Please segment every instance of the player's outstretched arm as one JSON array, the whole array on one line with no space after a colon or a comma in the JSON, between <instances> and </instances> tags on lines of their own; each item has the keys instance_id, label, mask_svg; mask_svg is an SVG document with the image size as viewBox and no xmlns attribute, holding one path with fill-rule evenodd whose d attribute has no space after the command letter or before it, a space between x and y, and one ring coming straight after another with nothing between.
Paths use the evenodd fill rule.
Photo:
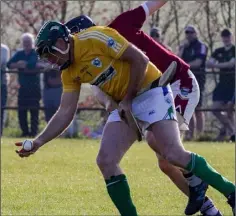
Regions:
<instances>
[{"instance_id":1,"label":"player's outstretched arm","mask_svg":"<svg viewBox=\"0 0 236 216\"><path fill-rule=\"evenodd\" d=\"M154 1L146 1L143 5L145 10L147 9L146 14L151 15L161 8L162 6L166 4L167 0L156 0ZM146 6L146 9L145 8Z\"/></svg>"},{"instance_id":2,"label":"player's outstretched arm","mask_svg":"<svg viewBox=\"0 0 236 216\"><path fill-rule=\"evenodd\" d=\"M73 119L75 113L77 109L77 105L79 97L79 92L64 92L61 98L61 102L60 106L58 110L41 134L40 134L36 137L34 141L43 145L53 139L60 135L69 125Z\"/></svg>"},{"instance_id":3,"label":"player's outstretched arm","mask_svg":"<svg viewBox=\"0 0 236 216\"><path fill-rule=\"evenodd\" d=\"M53 139L60 135L69 125L73 119L75 113L77 109L77 104L79 97L79 92L64 92L62 95L61 99L61 103L59 109L49 122L45 129L33 140L33 148L29 151L24 151L24 149L16 152L22 157L26 157L34 153L42 146ZM20 142L15 145L20 146Z\"/></svg>"}]
</instances>

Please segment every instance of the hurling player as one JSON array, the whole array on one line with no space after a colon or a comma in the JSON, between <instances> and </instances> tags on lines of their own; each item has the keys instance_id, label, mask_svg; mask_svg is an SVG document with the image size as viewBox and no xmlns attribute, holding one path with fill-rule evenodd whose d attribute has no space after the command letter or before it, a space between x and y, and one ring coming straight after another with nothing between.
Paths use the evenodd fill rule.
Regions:
<instances>
[{"instance_id":1,"label":"hurling player","mask_svg":"<svg viewBox=\"0 0 236 216\"><path fill-rule=\"evenodd\" d=\"M62 71L62 76L63 92L60 106L58 110L41 134L33 139L33 149L28 152L22 149L16 152L22 157L26 157L35 152L41 147L62 133L72 120L76 110L80 92L81 83L88 83L98 87L119 104L119 110L132 111L135 118L141 122L143 130L147 130L151 131L156 140L150 145L154 151L160 154L172 164L191 172L212 186L228 198L229 203L234 209L234 196L235 188L234 184L222 176L208 164L204 157L185 150L181 142L174 104L173 95L169 86L165 86L159 87L158 83L161 76L161 72L154 64L150 62L146 55L129 42L115 30L109 27L95 26L77 34L71 35L65 25L54 21L49 21L43 25L38 34L36 40L36 50L40 57L49 61L50 63L58 65ZM128 126L125 127L121 122L110 118L106 124L104 130L100 148L97 158L97 163L104 178L109 195L118 210L122 216L137 216L137 210L132 200L128 183L126 176L119 165L121 160L132 144L131 140L132 134L127 134Z\"/></svg>"}]
</instances>

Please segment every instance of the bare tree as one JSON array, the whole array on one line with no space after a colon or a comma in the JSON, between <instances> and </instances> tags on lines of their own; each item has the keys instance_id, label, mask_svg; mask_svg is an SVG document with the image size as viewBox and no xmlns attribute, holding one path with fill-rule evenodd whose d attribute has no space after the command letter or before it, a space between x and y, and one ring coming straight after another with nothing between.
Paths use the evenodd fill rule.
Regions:
<instances>
[{"instance_id":1,"label":"bare tree","mask_svg":"<svg viewBox=\"0 0 236 216\"><path fill-rule=\"evenodd\" d=\"M173 1L172 3L172 7L174 11L174 15L175 25L177 37L178 46L180 46L180 36L179 21L178 9L177 6L176 1Z\"/></svg>"},{"instance_id":2,"label":"bare tree","mask_svg":"<svg viewBox=\"0 0 236 216\"><path fill-rule=\"evenodd\" d=\"M221 6L220 8L222 19L223 17L224 25L229 28L231 28L232 27L233 13L235 17L235 2L236 1L222 1L220 2ZM231 12L233 12L234 10L234 13Z\"/></svg>"},{"instance_id":3,"label":"bare tree","mask_svg":"<svg viewBox=\"0 0 236 216\"><path fill-rule=\"evenodd\" d=\"M160 25L160 11L159 9L156 13L152 14L150 22L150 27L153 28L154 26L159 27Z\"/></svg>"},{"instance_id":4,"label":"bare tree","mask_svg":"<svg viewBox=\"0 0 236 216\"><path fill-rule=\"evenodd\" d=\"M120 0L118 1L117 2L117 3L119 7L119 13L122 13L130 9L131 7L131 1L129 0L126 1Z\"/></svg>"},{"instance_id":5,"label":"bare tree","mask_svg":"<svg viewBox=\"0 0 236 216\"><path fill-rule=\"evenodd\" d=\"M79 7L79 11L80 15L86 15L91 16L92 13L94 9L95 3L97 1L92 1L80 0L82 1L78 1Z\"/></svg>"},{"instance_id":6,"label":"bare tree","mask_svg":"<svg viewBox=\"0 0 236 216\"><path fill-rule=\"evenodd\" d=\"M178 20L182 20L179 23L180 27L179 28L179 38L184 32L184 27L190 24L193 24L196 17L199 13L200 10L201 12L204 6L203 4L196 4L194 8L195 9L189 10L187 9L182 7L183 2L177 1L176 3L178 6L178 12L179 10L178 16ZM172 33L174 36L170 39L168 44L171 46L176 45L177 40L176 33Z\"/></svg>"},{"instance_id":7,"label":"bare tree","mask_svg":"<svg viewBox=\"0 0 236 216\"><path fill-rule=\"evenodd\" d=\"M211 28L211 24L210 9L210 2L208 1L206 1L205 6L206 19L207 29L207 36L209 40L209 47L211 54L213 51L213 42L214 44L212 37Z\"/></svg>"},{"instance_id":8,"label":"bare tree","mask_svg":"<svg viewBox=\"0 0 236 216\"><path fill-rule=\"evenodd\" d=\"M43 25L45 21L53 19L63 22L65 21L66 14L67 10L67 6L68 2L63 0L64 1L8 1L4 0L5 5L12 11L13 16L13 20L18 28L18 30L22 32L29 31L34 32L32 33L37 34L39 28Z\"/></svg>"}]
</instances>

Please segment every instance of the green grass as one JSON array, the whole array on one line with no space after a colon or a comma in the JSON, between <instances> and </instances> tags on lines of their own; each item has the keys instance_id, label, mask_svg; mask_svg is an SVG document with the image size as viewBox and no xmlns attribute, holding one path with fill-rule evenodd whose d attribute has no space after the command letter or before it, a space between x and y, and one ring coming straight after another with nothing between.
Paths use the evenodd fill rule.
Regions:
<instances>
[{"instance_id":1,"label":"green grass","mask_svg":"<svg viewBox=\"0 0 236 216\"><path fill-rule=\"evenodd\" d=\"M1 215L118 215L106 192L104 181L96 165L95 161L99 146L99 141L79 140L70 140L63 139L54 141L44 147L32 157L25 159L19 158L14 151L16 149L13 144L16 139L3 138L3 143L1 147L2 153L2 174L1 178L2 194L2 201ZM138 208L139 215L182 215L187 201L185 197L157 167L157 161L152 151L144 144L135 143L122 161L122 167L127 175L131 189L134 202ZM234 181L234 145L223 143L190 143L185 145L188 149L204 155L214 167L232 181ZM213 199L215 203L225 215L232 215L231 211L224 198L221 194L210 188L207 194Z\"/></svg>"}]
</instances>

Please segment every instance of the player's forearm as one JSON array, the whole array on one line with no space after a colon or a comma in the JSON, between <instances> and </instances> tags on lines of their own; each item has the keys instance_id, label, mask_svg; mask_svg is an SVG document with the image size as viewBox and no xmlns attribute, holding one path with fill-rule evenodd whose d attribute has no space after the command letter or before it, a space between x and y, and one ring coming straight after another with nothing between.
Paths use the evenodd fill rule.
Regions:
<instances>
[{"instance_id":1,"label":"player's forearm","mask_svg":"<svg viewBox=\"0 0 236 216\"><path fill-rule=\"evenodd\" d=\"M148 9L148 15L151 15L161 8L165 3L166 5L167 0L157 0L153 1L147 1L142 5Z\"/></svg>"},{"instance_id":2,"label":"player's forearm","mask_svg":"<svg viewBox=\"0 0 236 216\"><path fill-rule=\"evenodd\" d=\"M130 72L130 77L127 92L125 99L131 100L136 96L138 92L141 88L141 85L144 79L145 75L149 60L146 56L140 56L140 58L136 61L131 63Z\"/></svg>"},{"instance_id":3,"label":"player's forearm","mask_svg":"<svg viewBox=\"0 0 236 216\"><path fill-rule=\"evenodd\" d=\"M36 142L40 144L41 146L45 144L55 138L59 136L69 125L73 119L74 115L74 113L66 113L63 111L59 109L49 122L45 129L35 138L34 142Z\"/></svg>"}]
</instances>

